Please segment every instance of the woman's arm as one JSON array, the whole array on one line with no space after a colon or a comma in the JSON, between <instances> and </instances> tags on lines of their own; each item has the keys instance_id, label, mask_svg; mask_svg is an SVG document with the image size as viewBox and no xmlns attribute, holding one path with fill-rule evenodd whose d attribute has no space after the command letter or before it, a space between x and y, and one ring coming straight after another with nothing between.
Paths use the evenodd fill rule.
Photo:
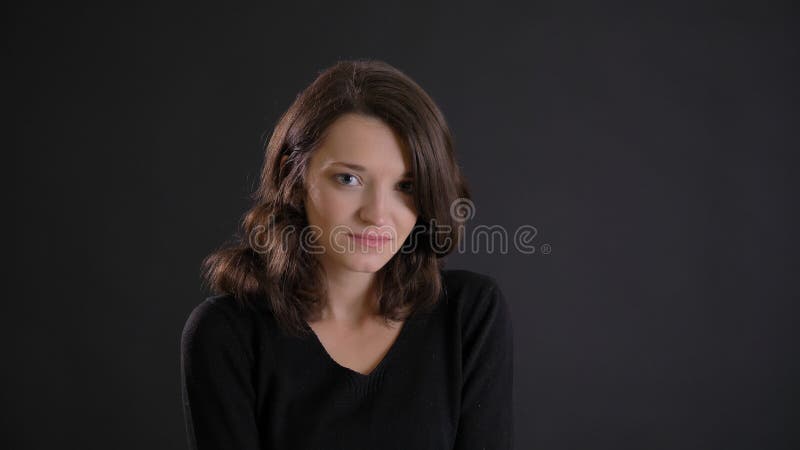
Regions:
<instances>
[{"instance_id":1,"label":"woman's arm","mask_svg":"<svg viewBox=\"0 0 800 450\"><path fill-rule=\"evenodd\" d=\"M252 357L246 354L241 338L235 333L230 321L222 309L207 299L192 311L183 329L181 341L181 369L183 405L187 437L190 450L259 450L259 438L255 415L255 393L251 377Z\"/></svg>"},{"instance_id":2,"label":"woman's arm","mask_svg":"<svg viewBox=\"0 0 800 450\"><path fill-rule=\"evenodd\" d=\"M491 284L475 302L467 313L463 327L463 375L461 412L455 446L457 450L480 449L513 449L513 406L512 401L513 379L513 329L508 307L502 292L493 279Z\"/></svg>"}]
</instances>

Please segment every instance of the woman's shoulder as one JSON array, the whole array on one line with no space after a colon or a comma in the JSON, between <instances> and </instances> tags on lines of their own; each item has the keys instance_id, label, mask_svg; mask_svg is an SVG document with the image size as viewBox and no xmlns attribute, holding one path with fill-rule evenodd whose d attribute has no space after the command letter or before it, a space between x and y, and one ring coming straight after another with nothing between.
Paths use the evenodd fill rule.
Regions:
<instances>
[{"instance_id":1,"label":"woman's shoulder","mask_svg":"<svg viewBox=\"0 0 800 450\"><path fill-rule=\"evenodd\" d=\"M464 269L442 270L444 296L447 303L456 308L461 316L485 315L493 310L506 310L505 298L497 279L490 275Z\"/></svg>"},{"instance_id":2,"label":"woman's shoulder","mask_svg":"<svg viewBox=\"0 0 800 450\"><path fill-rule=\"evenodd\" d=\"M223 322L227 322L236 323L248 320L253 311L247 304L237 299L231 294L210 295L198 304L194 306L189 315L187 322L193 324Z\"/></svg>"},{"instance_id":3,"label":"woman's shoulder","mask_svg":"<svg viewBox=\"0 0 800 450\"><path fill-rule=\"evenodd\" d=\"M487 274L477 272L465 269L443 269L441 272L445 288L449 291L463 291L469 293L477 293L494 290L499 290L499 285L497 281L494 277Z\"/></svg>"},{"instance_id":4,"label":"woman's shoulder","mask_svg":"<svg viewBox=\"0 0 800 450\"><path fill-rule=\"evenodd\" d=\"M494 339L510 339L512 327L511 311L504 294L497 280L493 276L468 270L459 269L457 270L443 270L446 304L460 325L463 336L473 338L490 336Z\"/></svg>"},{"instance_id":5,"label":"woman's shoulder","mask_svg":"<svg viewBox=\"0 0 800 450\"><path fill-rule=\"evenodd\" d=\"M257 310L252 306L237 299L231 294L219 294L207 297L193 308L189 314L182 332L182 341L184 346L193 345L225 345L236 344L248 347L247 343L252 342L252 337L257 328L256 321Z\"/></svg>"}]
</instances>

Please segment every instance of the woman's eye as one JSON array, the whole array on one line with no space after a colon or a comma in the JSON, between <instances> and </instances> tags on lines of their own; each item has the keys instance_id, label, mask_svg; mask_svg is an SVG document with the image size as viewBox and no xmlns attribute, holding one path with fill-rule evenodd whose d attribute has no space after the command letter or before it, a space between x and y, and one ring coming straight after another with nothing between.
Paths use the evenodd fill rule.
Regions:
<instances>
[{"instance_id":1,"label":"woman's eye","mask_svg":"<svg viewBox=\"0 0 800 450\"><path fill-rule=\"evenodd\" d=\"M354 176L350 174L344 173L342 174L336 174L335 177L337 181L341 184L351 186L357 185L357 183L358 179ZM357 182L354 185L353 182Z\"/></svg>"},{"instance_id":2,"label":"woman's eye","mask_svg":"<svg viewBox=\"0 0 800 450\"><path fill-rule=\"evenodd\" d=\"M334 177L339 184L347 186L358 186L360 183L357 177L351 174L344 173L334 175ZM409 194L414 191L412 181L407 181L398 183L398 189L403 192Z\"/></svg>"},{"instance_id":3,"label":"woman's eye","mask_svg":"<svg viewBox=\"0 0 800 450\"><path fill-rule=\"evenodd\" d=\"M405 181L407 182L403 182L399 183L400 190L406 193L412 193L413 191L413 182L409 181Z\"/></svg>"}]
</instances>

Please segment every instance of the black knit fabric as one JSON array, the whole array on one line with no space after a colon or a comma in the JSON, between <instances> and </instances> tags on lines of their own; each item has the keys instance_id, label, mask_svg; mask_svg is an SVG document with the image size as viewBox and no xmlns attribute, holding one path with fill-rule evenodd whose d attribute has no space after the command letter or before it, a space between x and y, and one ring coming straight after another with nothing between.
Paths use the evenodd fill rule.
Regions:
<instances>
[{"instance_id":1,"label":"black knit fabric","mask_svg":"<svg viewBox=\"0 0 800 450\"><path fill-rule=\"evenodd\" d=\"M405 321L396 340L377 367L368 376L337 364L330 356L313 332L307 337L290 337L280 330L266 303L243 308L229 295L208 297L191 312L183 331L181 345L182 394L189 447L193 450L320 449L400 449L404 450L445 449L511 449L513 437L513 334L509 307L494 278L466 270L442 270L444 290L436 307L431 312L414 314Z\"/></svg>"}]
</instances>

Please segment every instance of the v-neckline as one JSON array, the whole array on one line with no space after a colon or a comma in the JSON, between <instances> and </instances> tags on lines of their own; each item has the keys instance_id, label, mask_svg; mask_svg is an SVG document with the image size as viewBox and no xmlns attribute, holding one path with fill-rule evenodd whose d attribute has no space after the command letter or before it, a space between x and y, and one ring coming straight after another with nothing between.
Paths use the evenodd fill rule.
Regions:
<instances>
[{"instance_id":1,"label":"v-neckline","mask_svg":"<svg viewBox=\"0 0 800 450\"><path fill-rule=\"evenodd\" d=\"M365 374L340 364L333 358L322 343L318 336L307 322L304 326L311 332L315 345L324 356L328 362L338 369L344 371L357 380L370 380L385 370L386 365L395 352L401 341L406 333L406 329L408 326L413 314L406 318L400 326L400 330L389 348L380 361L369 373Z\"/></svg>"}]
</instances>

